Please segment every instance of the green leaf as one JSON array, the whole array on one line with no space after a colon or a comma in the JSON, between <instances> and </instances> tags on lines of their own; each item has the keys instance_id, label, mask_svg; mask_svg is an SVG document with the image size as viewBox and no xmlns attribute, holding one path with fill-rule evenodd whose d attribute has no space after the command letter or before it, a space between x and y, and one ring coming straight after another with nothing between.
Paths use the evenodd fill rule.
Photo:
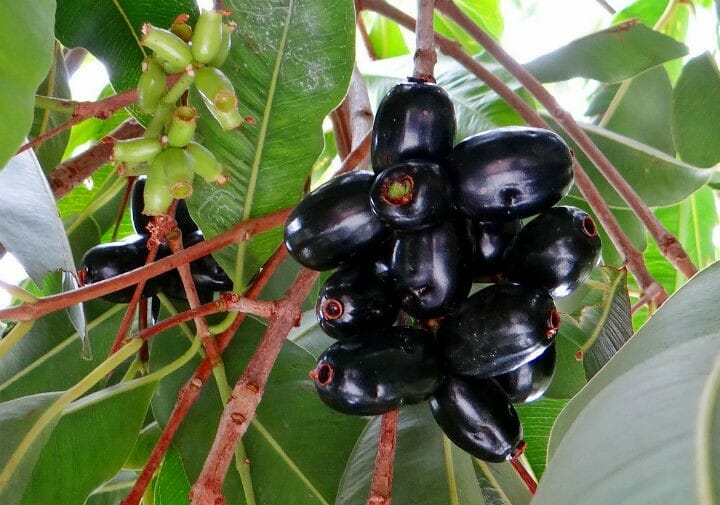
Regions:
<instances>
[{"instance_id":1,"label":"green leaf","mask_svg":"<svg viewBox=\"0 0 720 505\"><path fill-rule=\"evenodd\" d=\"M17 398L0 404L0 501L5 505L18 505L29 482L33 468L59 417L59 413L30 441L30 445L18 459L12 459L20 455L15 451L23 441L30 430L60 396L60 392L51 392Z\"/></svg>"},{"instance_id":2,"label":"green leaf","mask_svg":"<svg viewBox=\"0 0 720 505\"><path fill-rule=\"evenodd\" d=\"M121 471L112 479L93 492L88 498L85 505L118 505L128 494L132 488L137 477L136 472L126 471Z\"/></svg>"},{"instance_id":3,"label":"green leaf","mask_svg":"<svg viewBox=\"0 0 720 505\"><path fill-rule=\"evenodd\" d=\"M63 49L56 43L53 55L53 62L47 77L37 90L37 94L56 98L71 99L71 94L69 86L69 78L63 55ZM43 142L35 151L41 165L45 172L49 172L61 161L70 135L69 131L65 130ZM64 123L70 119L70 114L37 108L35 112L32 126L29 136L34 138Z\"/></svg>"},{"instance_id":4,"label":"green leaf","mask_svg":"<svg viewBox=\"0 0 720 505\"><path fill-rule=\"evenodd\" d=\"M716 262L700 272L667 300L644 325L568 405L555 424L549 446L549 453L551 458L577 418L590 403L608 387L634 369L647 369L644 365L667 351L671 354L654 360L658 366L665 366L664 359L672 355L673 351L687 343L716 339L717 331L715 301L720 295L720 263ZM688 386L687 380L702 379L702 363L715 358L717 342L715 348L707 351L704 359L698 359L698 366L695 370L675 371L664 379L658 370L656 378L638 384L648 386L648 393L654 393L665 380L678 381ZM685 412L685 417L692 422L694 407ZM631 418L627 412L622 412L622 425ZM667 385L673 392L678 389ZM650 425L660 426L653 421ZM636 400L645 395L644 391ZM670 406L674 400L664 406ZM621 398L627 395L619 394Z\"/></svg>"},{"instance_id":5,"label":"green leaf","mask_svg":"<svg viewBox=\"0 0 720 505\"><path fill-rule=\"evenodd\" d=\"M548 441L555 420L567 403L564 399L542 398L536 402L516 406L523 428L523 437L527 445L524 453L533 470L537 477L541 478L546 466Z\"/></svg>"},{"instance_id":6,"label":"green leaf","mask_svg":"<svg viewBox=\"0 0 720 505\"><path fill-rule=\"evenodd\" d=\"M685 65L674 90L673 103L672 129L678 152L681 158L689 163L704 167L712 166L720 161L720 147L717 140L720 135L720 73L712 55L708 53L704 53L688 61Z\"/></svg>"},{"instance_id":7,"label":"green leaf","mask_svg":"<svg viewBox=\"0 0 720 505\"><path fill-rule=\"evenodd\" d=\"M29 133L33 121L35 93L51 67L54 48L53 28L55 20L55 0L40 0L32 2L3 2L0 6L0 45L3 49L0 56L0 115L3 119L0 123L0 168L4 166Z\"/></svg>"},{"instance_id":8,"label":"green leaf","mask_svg":"<svg viewBox=\"0 0 720 505\"><path fill-rule=\"evenodd\" d=\"M612 20L616 23L637 18L644 24L648 26L654 26L661 17L667 6L669 0L637 0L621 10L619 10Z\"/></svg>"},{"instance_id":9,"label":"green leaf","mask_svg":"<svg viewBox=\"0 0 720 505\"><path fill-rule=\"evenodd\" d=\"M197 18L198 10L195 2L190 0L165 0L161 2L98 2L91 0L57 0L55 34L65 47L84 47L104 64L116 91L122 91L135 87L141 72L140 66L144 56L151 52L140 46L141 27L146 22L167 29L179 14L188 13L191 17L191 24Z\"/></svg>"},{"instance_id":10,"label":"green leaf","mask_svg":"<svg viewBox=\"0 0 720 505\"><path fill-rule=\"evenodd\" d=\"M503 31L504 21L501 12L499 0L488 0L481 2L470 0L457 0L455 3L473 22L496 39L500 39ZM458 42L462 47L466 51L470 54L476 54L483 51L483 47L479 44L453 21L441 15L436 13L434 17L434 28L438 33Z\"/></svg>"},{"instance_id":11,"label":"green leaf","mask_svg":"<svg viewBox=\"0 0 720 505\"><path fill-rule=\"evenodd\" d=\"M505 466L511 470L508 464L497 465L478 462L479 468L475 468L474 458L457 447L446 438L435 422L426 403L417 405L405 406L399 411L392 494L393 502L429 505L438 505L464 503L481 505L499 502L508 505L518 505L527 502L529 495L519 482L508 479L502 481L511 483L512 487L508 489L492 487L499 481L488 467ZM374 464L381 417L376 416L367 426L361 435L349 460L339 488L336 505L361 505L367 501ZM507 496L517 496L525 499L507 500Z\"/></svg>"},{"instance_id":12,"label":"green leaf","mask_svg":"<svg viewBox=\"0 0 720 505\"><path fill-rule=\"evenodd\" d=\"M377 58L382 59L409 54L409 50L402 32L398 24L393 22L385 17L371 12L363 11L361 15L365 22L371 44Z\"/></svg>"},{"instance_id":13,"label":"green leaf","mask_svg":"<svg viewBox=\"0 0 720 505\"><path fill-rule=\"evenodd\" d=\"M164 458L155 483L154 492L156 505L175 505L187 503L191 485L186 474L179 451L175 447L170 446Z\"/></svg>"},{"instance_id":14,"label":"green leaf","mask_svg":"<svg viewBox=\"0 0 720 505\"><path fill-rule=\"evenodd\" d=\"M82 505L93 490L116 475L133 449L144 419L157 382L151 375L140 379L123 383L99 391L72 403L66 408L45 447L34 469L31 480L21 503L28 505L42 504L73 505Z\"/></svg>"},{"instance_id":15,"label":"green leaf","mask_svg":"<svg viewBox=\"0 0 720 505\"><path fill-rule=\"evenodd\" d=\"M589 400L583 392L569 404L582 403L583 407L556 447L533 501L537 505L564 503L602 504L613 503L648 503L658 500L664 504L713 503L720 497L714 483L720 475L714 456L718 442L717 399L720 389L720 362L718 352L720 337L715 320L687 320L686 315L675 313L676 317L686 323L686 332L668 348L664 348L611 380ZM715 311L714 305L704 304L709 314Z\"/></svg>"},{"instance_id":16,"label":"green leaf","mask_svg":"<svg viewBox=\"0 0 720 505\"><path fill-rule=\"evenodd\" d=\"M354 63L354 14L352 1L286 0L269 6L252 0L238 0L229 5L240 27L224 69L235 87L242 115L254 118L254 124L246 124L237 131L225 133L202 109L199 128L204 143L220 160L229 176L229 182L221 187L195 182L195 191L188 204L192 215L208 238L220 233L240 221L293 205L301 199L304 183L323 148L322 120L342 100L348 85ZM279 229L255 238L249 243L220 250L215 256L240 290L280 242L281 234Z\"/></svg>"},{"instance_id":17,"label":"green leaf","mask_svg":"<svg viewBox=\"0 0 720 505\"><path fill-rule=\"evenodd\" d=\"M644 201L649 206L666 206L679 202L691 194L708 181L713 172L711 169L702 169L676 159L656 149L623 135L618 134L597 126L584 123L581 126L597 146ZM628 209L628 206L599 172L575 143L566 138L574 152L578 161L583 167L609 206ZM573 189L572 194L578 196L578 189Z\"/></svg>"},{"instance_id":18,"label":"green leaf","mask_svg":"<svg viewBox=\"0 0 720 505\"><path fill-rule=\"evenodd\" d=\"M361 429L365 423L363 419L339 414L326 407L318 398L308 374L315 364L315 359L304 350L289 341L284 347L272 371L256 415L243 439L250 470L252 490L259 504L305 504L332 503L346 461ZM214 437L223 407L214 381L210 380L181 426L174 441L181 454L184 467L191 482L197 478ZM233 384L244 368L257 344L265 327L257 321L247 318L223 356L229 382ZM189 368L162 381L153 403L153 411L161 427L165 424L177 398L178 390L189 377ZM161 334L153 339L151 347L151 366L156 367L182 351L183 342ZM232 466L225 481L224 490L228 503L246 503L237 471Z\"/></svg>"},{"instance_id":19,"label":"green leaf","mask_svg":"<svg viewBox=\"0 0 720 505\"><path fill-rule=\"evenodd\" d=\"M161 436L162 430L156 422L152 422L141 430L138 437L132 452L124 463L123 468L130 469L141 470L147 461L153 449Z\"/></svg>"},{"instance_id":20,"label":"green leaf","mask_svg":"<svg viewBox=\"0 0 720 505\"><path fill-rule=\"evenodd\" d=\"M679 204L673 206L654 210L656 215L667 229L680 241L691 260L699 268L703 268L716 260L716 250L712 239L717 220L713 190L708 187L703 187ZM671 293L684 284L686 278L674 268L660 251L656 243L651 241L645 255L646 262L654 277Z\"/></svg>"},{"instance_id":21,"label":"green leaf","mask_svg":"<svg viewBox=\"0 0 720 505\"><path fill-rule=\"evenodd\" d=\"M80 341L77 334L62 311L55 312L36 320L29 333L0 360L0 401L48 391L67 389L81 379L106 357L124 312L124 305L113 305L100 301L85 304L87 311L89 337L92 342L94 358L90 360L82 359L80 354L81 348Z\"/></svg>"},{"instance_id":22,"label":"green leaf","mask_svg":"<svg viewBox=\"0 0 720 505\"><path fill-rule=\"evenodd\" d=\"M14 156L6 167L0 172L0 210L5 226L0 227L0 241L8 251L14 254L35 283L40 286L44 277L47 273L60 270L73 273L76 271L70 247L58 214L57 206L45 176L32 150Z\"/></svg>"},{"instance_id":23,"label":"green leaf","mask_svg":"<svg viewBox=\"0 0 720 505\"><path fill-rule=\"evenodd\" d=\"M604 82L616 82L624 80L652 67L685 55L688 51L686 46L663 34L656 32L644 25L633 21L629 21L580 38L548 54L542 56L524 65L540 82L553 82L566 80L576 77L583 77Z\"/></svg>"},{"instance_id":24,"label":"green leaf","mask_svg":"<svg viewBox=\"0 0 720 505\"><path fill-rule=\"evenodd\" d=\"M675 152L671 130L672 86L664 66L656 66L641 73L630 79L621 85L619 94L614 96L614 110L605 113L601 120L601 124L610 131L629 137L672 156Z\"/></svg>"}]
</instances>

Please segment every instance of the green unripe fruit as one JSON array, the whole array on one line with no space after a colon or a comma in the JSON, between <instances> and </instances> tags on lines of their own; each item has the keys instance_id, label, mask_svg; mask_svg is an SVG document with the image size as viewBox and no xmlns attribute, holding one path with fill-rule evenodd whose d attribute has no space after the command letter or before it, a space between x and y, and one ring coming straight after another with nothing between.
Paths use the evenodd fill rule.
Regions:
<instances>
[{"instance_id":1,"label":"green unripe fruit","mask_svg":"<svg viewBox=\"0 0 720 505\"><path fill-rule=\"evenodd\" d=\"M208 62L208 65L214 67L219 67L223 65L229 54L231 46L231 36L236 28L236 24L234 23L224 23L222 26L222 38L220 47L213 59Z\"/></svg>"},{"instance_id":2,"label":"green unripe fruit","mask_svg":"<svg viewBox=\"0 0 720 505\"><path fill-rule=\"evenodd\" d=\"M224 184L228 179L227 175L222 172L222 167L212 152L202 145L196 142L190 142L186 148L187 151L193 159L195 173L201 176L209 183L213 183L219 185Z\"/></svg>"},{"instance_id":3,"label":"green unripe fruit","mask_svg":"<svg viewBox=\"0 0 720 505\"><path fill-rule=\"evenodd\" d=\"M113 151L111 155L112 160L118 162L129 162L134 163L149 162L155 158L162 150L162 144L158 139L152 138L136 138L127 140L115 140L113 146Z\"/></svg>"},{"instance_id":4,"label":"green unripe fruit","mask_svg":"<svg viewBox=\"0 0 720 505\"><path fill-rule=\"evenodd\" d=\"M172 147L185 147L192 139L196 130L197 114L195 107L185 106L181 106L176 108L171 122L167 132L167 137L168 145Z\"/></svg>"},{"instance_id":5,"label":"green unripe fruit","mask_svg":"<svg viewBox=\"0 0 720 505\"><path fill-rule=\"evenodd\" d=\"M212 67L203 67L196 70L195 78L195 85L206 103L211 103L217 110L227 113L237 108L237 100L233 86L228 77L219 69Z\"/></svg>"},{"instance_id":6,"label":"green unripe fruit","mask_svg":"<svg viewBox=\"0 0 720 505\"><path fill-rule=\"evenodd\" d=\"M175 20L170 27L170 31L175 34L185 42L188 43L192 40L193 32L192 27L186 23L189 19L189 14L180 14Z\"/></svg>"},{"instance_id":7,"label":"green unripe fruit","mask_svg":"<svg viewBox=\"0 0 720 505\"><path fill-rule=\"evenodd\" d=\"M142 68L143 72L138 81L137 89L138 97L138 107L141 112L148 114L154 113L163 98L167 92L166 76L161 65L153 57L148 57L143 61Z\"/></svg>"},{"instance_id":8,"label":"green unripe fruit","mask_svg":"<svg viewBox=\"0 0 720 505\"><path fill-rule=\"evenodd\" d=\"M191 49L194 59L199 62L207 64L216 56L222 44L223 38L223 27L222 14L217 11L211 10L204 10L200 15L196 24L193 36Z\"/></svg>"},{"instance_id":9,"label":"green unripe fruit","mask_svg":"<svg viewBox=\"0 0 720 505\"><path fill-rule=\"evenodd\" d=\"M150 166L145 184L144 195L144 208L142 213L150 216L165 215L173 199L172 195L169 193L168 188L167 178L165 174L165 161L163 155L158 155Z\"/></svg>"},{"instance_id":10,"label":"green unripe fruit","mask_svg":"<svg viewBox=\"0 0 720 505\"><path fill-rule=\"evenodd\" d=\"M213 117L225 131L228 131L239 127L245 120L240 114L237 108L233 109L229 112L225 112L218 109L211 102L205 101L206 106Z\"/></svg>"},{"instance_id":11,"label":"green unripe fruit","mask_svg":"<svg viewBox=\"0 0 720 505\"><path fill-rule=\"evenodd\" d=\"M180 199L189 198L192 194L193 190L194 166L192 157L184 149L177 147L169 147L162 153L164 170L167 183L167 190L173 198Z\"/></svg>"},{"instance_id":12,"label":"green unripe fruit","mask_svg":"<svg viewBox=\"0 0 720 505\"><path fill-rule=\"evenodd\" d=\"M168 30L156 27L146 22L142 27L143 36L139 42L152 50L167 72L176 73L185 69L192 62L192 53L190 48L180 37Z\"/></svg>"}]
</instances>

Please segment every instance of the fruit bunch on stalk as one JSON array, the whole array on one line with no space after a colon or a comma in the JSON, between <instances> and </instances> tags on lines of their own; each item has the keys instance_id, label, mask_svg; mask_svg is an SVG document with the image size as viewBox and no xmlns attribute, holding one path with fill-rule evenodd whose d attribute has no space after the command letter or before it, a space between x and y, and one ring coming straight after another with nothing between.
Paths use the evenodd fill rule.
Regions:
<instances>
[{"instance_id":1,"label":"fruit bunch on stalk","mask_svg":"<svg viewBox=\"0 0 720 505\"><path fill-rule=\"evenodd\" d=\"M452 100L439 85L412 79L394 86L379 104L372 131L371 156L373 171L341 174L308 194L289 216L284 229L287 249L300 264L313 270L335 270L324 283L317 298L316 317L322 330L337 341L321 354L311 375L322 402L347 415L379 415L407 404L428 401L435 420L453 442L477 458L496 463L517 457L524 447L521 425L513 404L536 400L547 390L555 364L555 338L561 321L554 299L567 295L587 279L600 257L599 233L591 217L579 208L556 205L573 184L573 154L559 135L544 129L516 126L484 131L455 143L456 124Z\"/></svg>"},{"instance_id":2,"label":"fruit bunch on stalk","mask_svg":"<svg viewBox=\"0 0 720 505\"><path fill-rule=\"evenodd\" d=\"M225 131L237 128L246 120L239 113L238 102L232 83L219 67L225 62L231 48L231 36L237 25L223 20L229 11L205 10L200 15L194 28L188 24L188 15L179 15L168 30L147 23L143 25L140 43L153 52L142 62L142 72L137 85L137 109L150 117L143 137L126 140L107 139L113 146L111 158L117 165L117 171L120 176L138 177L133 186L131 200L131 216L135 233L119 241L97 245L86 251L81 263L80 275L83 283L94 283L114 277L144 265L148 254L149 225L152 216L166 215L173 201L177 200L175 217L185 248L204 240L204 236L190 216L185 201L193 193L193 181L196 174L213 184L224 184L229 179L212 152L194 140L198 116L197 109L188 103L188 91L192 85L196 88L207 110ZM191 262L191 273L201 301L209 301L217 291L232 290L232 282L210 255ZM144 286L142 298L150 298L161 292L173 298L187 299L178 272L174 270L149 280ZM132 286L104 296L106 300L116 303L128 303L136 287ZM156 253L159 259L172 253L164 240ZM180 74L172 86L167 87L171 74Z\"/></svg>"}]
</instances>

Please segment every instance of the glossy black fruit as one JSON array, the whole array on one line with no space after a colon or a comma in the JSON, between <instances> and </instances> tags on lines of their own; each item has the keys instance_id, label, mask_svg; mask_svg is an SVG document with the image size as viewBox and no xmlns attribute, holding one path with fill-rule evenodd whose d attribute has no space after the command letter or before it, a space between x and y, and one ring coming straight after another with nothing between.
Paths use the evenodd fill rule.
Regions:
<instances>
[{"instance_id":1,"label":"glossy black fruit","mask_svg":"<svg viewBox=\"0 0 720 505\"><path fill-rule=\"evenodd\" d=\"M379 173L396 163L412 159L420 159L439 162L447 156L453 146L456 127L453 103L444 89L436 84L414 81L396 84L385 96L378 106L372 130L371 153L371 161L375 172Z\"/></svg>"},{"instance_id":2,"label":"glossy black fruit","mask_svg":"<svg viewBox=\"0 0 720 505\"><path fill-rule=\"evenodd\" d=\"M519 452L524 444L522 440L522 427L515 409L495 381L487 379L472 379L456 377L448 377L436 392L428 399L433 416L448 438L459 447L478 459L490 462L502 462L510 459Z\"/></svg>"},{"instance_id":3,"label":"glossy black fruit","mask_svg":"<svg viewBox=\"0 0 720 505\"><path fill-rule=\"evenodd\" d=\"M361 172L352 172L340 175L314 190L303 199L291 213L286 222L284 232L285 244L291 256L302 265L313 270L326 270L334 268L357 257L376 256L382 248L383 242L389 238L390 231L371 209L368 194L375 177L373 173Z\"/></svg>"},{"instance_id":4,"label":"glossy black fruit","mask_svg":"<svg viewBox=\"0 0 720 505\"><path fill-rule=\"evenodd\" d=\"M441 375L434 347L433 337L429 332L420 329L397 327L390 327L377 331L340 340L329 347L318 359L316 367L311 374L321 400L334 409L345 414L360 415L378 415L397 408L404 404L418 403L426 399L441 383Z\"/></svg>"},{"instance_id":5,"label":"glossy black fruit","mask_svg":"<svg viewBox=\"0 0 720 505\"><path fill-rule=\"evenodd\" d=\"M418 160L409 160L388 168L378 175L370 190L370 200L372 208L384 223L395 229L408 230L425 228L439 223L447 214L449 207L449 189L445 174L439 164Z\"/></svg>"},{"instance_id":6,"label":"glossy black fruit","mask_svg":"<svg viewBox=\"0 0 720 505\"><path fill-rule=\"evenodd\" d=\"M326 279L319 292L315 309L317 321L324 332L330 336L338 339L389 327L394 323L400 309L400 302L392 289L376 275L374 265L351 265L339 269Z\"/></svg>"},{"instance_id":7,"label":"glossy black fruit","mask_svg":"<svg viewBox=\"0 0 720 505\"><path fill-rule=\"evenodd\" d=\"M554 340L561 319L552 299L547 292L534 288L511 284L494 284L475 293L460 304L455 311L444 318L437 333L438 341L448 372L459 375L482 378L509 372L539 356Z\"/></svg>"},{"instance_id":8,"label":"glossy black fruit","mask_svg":"<svg viewBox=\"0 0 720 505\"><path fill-rule=\"evenodd\" d=\"M192 278L202 302L211 300L215 292L231 291L233 287L232 281L211 254L190 262L190 266ZM172 270L159 277L158 282L162 291L168 296L179 299L187 299L183 285L177 270ZM187 235L183 235L183 247L189 247L203 241L204 237L200 229Z\"/></svg>"},{"instance_id":9,"label":"glossy black fruit","mask_svg":"<svg viewBox=\"0 0 720 505\"><path fill-rule=\"evenodd\" d=\"M493 377L508 396L512 403L526 403L538 400L545 392L551 383L556 361L556 346L554 342L539 356L527 363L509 372Z\"/></svg>"},{"instance_id":10,"label":"glossy black fruit","mask_svg":"<svg viewBox=\"0 0 720 505\"><path fill-rule=\"evenodd\" d=\"M553 297L566 296L589 277L600 256L601 244L597 228L592 218L584 211L575 207L554 207L543 213L528 223L508 247L505 256L505 268L507 279L549 291Z\"/></svg>"},{"instance_id":11,"label":"glossy black fruit","mask_svg":"<svg viewBox=\"0 0 720 505\"><path fill-rule=\"evenodd\" d=\"M467 138L454 147L448 158L447 168L452 183L453 201L458 210L469 217L480 220L503 220L528 217L548 209L562 198L569 190L573 180L572 162L573 158L571 151L561 137L549 130L527 127L507 127L490 130Z\"/></svg>"},{"instance_id":12,"label":"glossy black fruit","mask_svg":"<svg viewBox=\"0 0 720 505\"><path fill-rule=\"evenodd\" d=\"M97 245L89 249L82 258L80 267L81 277L84 284L91 284L112 278L144 265L148 254L147 237L138 234L129 236L119 241ZM129 303L135 289L133 285L108 294L101 298L114 303ZM149 297L155 295L160 287L157 278L147 280L142 293L142 297ZM159 257L169 255L169 250L165 245L158 252Z\"/></svg>"},{"instance_id":13,"label":"glossy black fruit","mask_svg":"<svg viewBox=\"0 0 720 505\"><path fill-rule=\"evenodd\" d=\"M433 227L420 230L396 233L396 240L390 267L390 275L395 282L397 292L400 296L403 309L412 316L421 319L428 319L442 316L463 300L469 293L472 281L471 262L471 245L465 227L454 221L446 221Z\"/></svg>"},{"instance_id":14,"label":"glossy black fruit","mask_svg":"<svg viewBox=\"0 0 720 505\"><path fill-rule=\"evenodd\" d=\"M136 233L144 235L149 235L147 227L153 217L143 214L144 202L144 191L146 176L141 176L134 182L131 197L131 220ZM199 228L190 215L185 200L178 200L175 213L175 217L178 228L184 235L197 231Z\"/></svg>"},{"instance_id":15,"label":"glossy black fruit","mask_svg":"<svg viewBox=\"0 0 720 505\"><path fill-rule=\"evenodd\" d=\"M519 232L522 227L522 220L510 220L508 221L470 221L470 232L473 242L473 277L475 282L493 282L503 271L503 256L508 245Z\"/></svg>"}]
</instances>

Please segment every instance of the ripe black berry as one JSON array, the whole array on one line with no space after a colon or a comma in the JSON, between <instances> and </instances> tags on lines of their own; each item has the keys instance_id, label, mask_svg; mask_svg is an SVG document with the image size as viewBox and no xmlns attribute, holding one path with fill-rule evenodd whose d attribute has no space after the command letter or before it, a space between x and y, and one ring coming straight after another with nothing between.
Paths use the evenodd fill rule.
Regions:
<instances>
[{"instance_id":1,"label":"ripe black berry","mask_svg":"<svg viewBox=\"0 0 720 505\"><path fill-rule=\"evenodd\" d=\"M433 227L420 230L396 233L396 240L390 267L390 275L394 280L401 299L403 309L412 316L421 319L428 319L442 316L465 298L469 292L472 280L470 270L471 246L465 227L454 221L445 221Z\"/></svg>"},{"instance_id":2,"label":"ripe black berry","mask_svg":"<svg viewBox=\"0 0 720 505\"><path fill-rule=\"evenodd\" d=\"M316 317L320 326L326 334L335 338L340 338L392 326L400 309L399 300L393 291L376 275L374 265L362 266L351 265L337 270L325 281L319 292L315 309Z\"/></svg>"},{"instance_id":3,"label":"ripe black berry","mask_svg":"<svg viewBox=\"0 0 720 505\"><path fill-rule=\"evenodd\" d=\"M487 379L472 379L456 377L448 377L439 388L429 399L431 410L436 421L448 438L459 447L479 459L490 462L501 462L511 459L523 447L521 423L513 406L495 381Z\"/></svg>"},{"instance_id":4,"label":"ripe black berry","mask_svg":"<svg viewBox=\"0 0 720 505\"><path fill-rule=\"evenodd\" d=\"M568 191L573 181L572 162L572 153L561 137L549 130L527 127L505 127L484 132L467 138L455 146L449 156L447 167L452 182L453 202L457 209L469 217L480 220L496 220L528 217L549 208L560 200Z\"/></svg>"},{"instance_id":5,"label":"ripe black berry","mask_svg":"<svg viewBox=\"0 0 720 505\"><path fill-rule=\"evenodd\" d=\"M144 265L148 254L147 237L142 235L135 234L116 242L100 244L89 249L82 258L80 268L83 284L91 284L112 278ZM101 297L105 300L114 303L129 303L136 287L132 285ZM159 286L156 278L146 281L142 294L143 298L155 295L158 291ZM162 246L158 252L158 257L167 256L169 252L168 246Z\"/></svg>"},{"instance_id":6,"label":"ripe black berry","mask_svg":"<svg viewBox=\"0 0 720 505\"><path fill-rule=\"evenodd\" d=\"M345 414L360 415L378 415L397 408L404 404L418 403L426 399L440 384L441 377L431 334L425 330L397 327L388 327L374 332L343 339L333 344L321 354L311 375L321 400L334 409Z\"/></svg>"},{"instance_id":7,"label":"ripe black berry","mask_svg":"<svg viewBox=\"0 0 720 505\"><path fill-rule=\"evenodd\" d=\"M553 342L561 320L552 298L545 292L534 288L510 284L495 284L481 290L469 297L442 321L437 334L447 369L454 374L479 378L492 376L508 372L537 357Z\"/></svg>"},{"instance_id":8,"label":"ripe black berry","mask_svg":"<svg viewBox=\"0 0 720 505\"><path fill-rule=\"evenodd\" d=\"M545 392L549 386L553 375L556 361L556 346L554 342L539 356L512 371L493 377L513 403L527 403L539 399Z\"/></svg>"},{"instance_id":9,"label":"ripe black berry","mask_svg":"<svg viewBox=\"0 0 720 505\"><path fill-rule=\"evenodd\" d=\"M443 88L435 84L417 81L410 81L395 85L385 96L379 104L372 129L371 160L375 172L379 173L396 163L413 159L421 159L439 162L447 156L453 146L456 127L453 103Z\"/></svg>"},{"instance_id":10,"label":"ripe black berry","mask_svg":"<svg viewBox=\"0 0 720 505\"><path fill-rule=\"evenodd\" d=\"M316 270L326 270L334 268L354 258L369 254L373 256L380 250L383 242L389 238L389 230L371 209L368 194L375 177L373 173L361 172L352 172L339 175L307 195L291 213L286 222L284 233L285 243L291 256L303 266Z\"/></svg>"},{"instance_id":11,"label":"ripe black berry","mask_svg":"<svg viewBox=\"0 0 720 505\"><path fill-rule=\"evenodd\" d=\"M601 243L594 221L586 212L575 207L560 207L553 208L541 214L526 225L508 247L505 256L505 274L510 280L549 291L553 297L566 296L588 278L599 259Z\"/></svg>"},{"instance_id":12,"label":"ripe black berry","mask_svg":"<svg viewBox=\"0 0 720 505\"><path fill-rule=\"evenodd\" d=\"M507 221L471 221L470 226L470 232L473 242L473 281L478 282L493 282L503 271L503 256L508 245L519 232L522 227L521 221L516 219Z\"/></svg>"},{"instance_id":13,"label":"ripe black berry","mask_svg":"<svg viewBox=\"0 0 720 505\"><path fill-rule=\"evenodd\" d=\"M435 163L411 159L388 168L378 175L370 190L370 200L372 208L387 225L395 229L421 229L438 223L446 214L449 207L448 200L448 184L440 166Z\"/></svg>"}]
</instances>

